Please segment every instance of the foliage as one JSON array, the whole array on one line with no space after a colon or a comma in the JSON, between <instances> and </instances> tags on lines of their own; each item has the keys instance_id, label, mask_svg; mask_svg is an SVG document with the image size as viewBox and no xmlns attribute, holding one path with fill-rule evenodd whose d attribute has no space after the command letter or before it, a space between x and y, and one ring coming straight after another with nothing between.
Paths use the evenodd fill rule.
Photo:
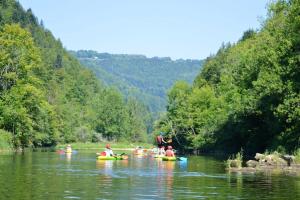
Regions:
<instances>
[{"instance_id":1,"label":"foliage","mask_svg":"<svg viewBox=\"0 0 300 200\"><path fill-rule=\"evenodd\" d=\"M236 168L240 168L238 169L242 168L243 158L243 150L241 150L241 151L236 154L237 155L231 156L230 157L230 158L226 160L225 164L228 169L232 168L232 167Z\"/></svg>"},{"instance_id":2,"label":"foliage","mask_svg":"<svg viewBox=\"0 0 300 200\"><path fill-rule=\"evenodd\" d=\"M1 129L0 130L0 150L3 149L12 149L13 147L11 142L12 140L12 135L8 132Z\"/></svg>"},{"instance_id":3,"label":"foliage","mask_svg":"<svg viewBox=\"0 0 300 200\"><path fill-rule=\"evenodd\" d=\"M298 165L300 162L300 149L297 149L294 153L295 159L295 161Z\"/></svg>"},{"instance_id":4,"label":"foliage","mask_svg":"<svg viewBox=\"0 0 300 200\"><path fill-rule=\"evenodd\" d=\"M229 152L238 152L242 147L248 155L258 152L262 152L268 149L272 151L279 149L284 152L292 152L299 147L300 135L300 103L299 93L300 89L299 68L300 60L299 19L300 5L299 1L287 0L279 0L269 4L269 16L262 25L261 30L256 31L250 30L246 31L242 39L235 44L224 44L216 54L207 58L200 73L196 78L192 86L180 86L176 83L169 93L168 107L166 116L157 123L165 126L156 126L157 131L164 129L170 131L180 139L182 148L192 148L209 151L214 150L221 150Z\"/></svg>"},{"instance_id":5,"label":"foliage","mask_svg":"<svg viewBox=\"0 0 300 200\"><path fill-rule=\"evenodd\" d=\"M159 57L148 58L142 55L111 54L105 53L98 53L94 51L81 50L79 51L71 51L71 53L77 57L82 64L93 70L99 79L103 80L105 84L115 86L124 94L128 97L132 97L137 99L149 107L151 112L157 113L165 110L166 102L166 94L168 90L176 80L184 80L191 83L201 67L202 61L198 60L185 60L181 59L177 60L172 60L169 58L157 58Z\"/></svg>"},{"instance_id":6,"label":"foliage","mask_svg":"<svg viewBox=\"0 0 300 200\"><path fill-rule=\"evenodd\" d=\"M133 99L125 99L118 90L103 85L90 70L85 68L63 48L60 40L55 39L51 32L38 22L30 9L25 12L17 1L11 0L3 0L0 6L0 121L0 129L11 135L11 139L15 148L33 146L52 146L58 143L98 141L100 138L117 140L146 141L147 126L149 126L148 111L145 106Z\"/></svg>"}]
</instances>

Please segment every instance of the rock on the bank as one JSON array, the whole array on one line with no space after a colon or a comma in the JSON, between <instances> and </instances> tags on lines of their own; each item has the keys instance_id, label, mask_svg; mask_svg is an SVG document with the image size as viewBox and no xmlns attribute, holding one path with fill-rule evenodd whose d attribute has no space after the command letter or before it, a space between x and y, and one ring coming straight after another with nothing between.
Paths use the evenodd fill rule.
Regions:
<instances>
[{"instance_id":1,"label":"rock on the bank","mask_svg":"<svg viewBox=\"0 0 300 200\"><path fill-rule=\"evenodd\" d=\"M288 164L285 160L281 158L276 155L268 155L261 161L265 163L265 165L274 166L287 166Z\"/></svg>"},{"instance_id":2,"label":"rock on the bank","mask_svg":"<svg viewBox=\"0 0 300 200\"><path fill-rule=\"evenodd\" d=\"M241 166L241 165L240 161L239 161L235 159L233 160L229 160L230 164L230 167L233 168L240 168Z\"/></svg>"},{"instance_id":3,"label":"rock on the bank","mask_svg":"<svg viewBox=\"0 0 300 200\"><path fill-rule=\"evenodd\" d=\"M255 168L259 163L259 162L254 160L250 160L246 162L247 167Z\"/></svg>"},{"instance_id":4,"label":"rock on the bank","mask_svg":"<svg viewBox=\"0 0 300 200\"><path fill-rule=\"evenodd\" d=\"M263 160L266 156L264 154L256 153L255 158L255 159L259 161L259 160Z\"/></svg>"}]
</instances>

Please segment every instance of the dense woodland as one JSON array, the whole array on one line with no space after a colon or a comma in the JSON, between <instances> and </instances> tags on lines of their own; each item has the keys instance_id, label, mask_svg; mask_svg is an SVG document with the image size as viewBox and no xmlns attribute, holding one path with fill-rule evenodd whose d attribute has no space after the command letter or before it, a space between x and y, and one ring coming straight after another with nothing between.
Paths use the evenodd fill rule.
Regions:
<instances>
[{"instance_id":1,"label":"dense woodland","mask_svg":"<svg viewBox=\"0 0 300 200\"><path fill-rule=\"evenodd\" d=\"M300 140L300 39L300 0L278 0L269 5L267 19L263 22L260 30L247 30L236 44L224 44L215 55L207 58L200 73L195 80L192 86L185 82L177 82L168 94L168 101L167 114L156 122L156 130L172 133L181 148L194 148L203 151L215 151L236 152L242 149L249 154L260 152L276 150L282 152L292 152L299 148Z\"/></svg>"},{"instance_id":2,"label":"dense woodland","mask_svg":"<svg viewBox=\"0 0 300 200\"><path fill-rule=\"evenodd\" d=\"M96 142L104 139L115 140L146 141L147 126L151 117L146 107L133 98L126 98L116 89L105 86L99 81L91 71L85 68L72 56L64 48L60 41L54 38L51 32L44 27L43 22L39 22L30 9L25 11L17 1L11 0L0 0L0 148L10 147L49 146L61 143L80 141L81 142L91 141Z\"/></svg>"},{"instance_id":3,"label":"dense woodland","mask_svg":"<svg viewBox=\"0 0 300 200\"><path fill-rule=\"evenodd\" d=\"M72 51L70 52L79 59L81 63L95 72L96 76L106 84L111 86L115 86L127 97L134 97L142 102L149 107L150 111L155 114L156 113L164 111L167 103L167 92L177 80L184 80L190 83L193 81L200 70L202 62L201 60L185 60L183 59L173 60L168 57L162 58L158 57L148 58L142 55L111 54L107 53L98 53L94 51L80 50L82 51Z\"/></svg>"},{"instance_id":4,"label":"dense woodland","mask_svg":"<svg viewBox=\"0 0 300 200\"><path fill-rule=\"evenodd\" d=\"M24 11L18 2L11 0L0 0L0 148L10 147L51 146L60 143L80 141L84 142L89 141L96 142L104 139L115 140L146 141L151 122L150 110L141 103L141 96L145 103L151 107L151 112L161 110L164 103L149 104L149 101L163 101L166 90L174 80L172 74L167 74L172 80L166 80L165 76L161 77L162 73L183 73L183 77L176 77L187 81L192 74L186 74L181 60L173 61L168 58L153 58L149 60L142 56L135 56L134 61L129 61L128 55L99 54L91 51L72 52L84 62L106 83L101 82L91 71L83 67L76 58L64 49L60 41L55 38L33 14L31 10ZM211 151L236 152L242 149L249 154L271 150L286 152L292 152L299 148L300 138L300 0L277 0L270 4L267 19L263 22L260 30L247 30L236 44L224 44L215 55L208 57L204 63L201 71L191 85L185 81L176 82L168 94L167 113L154 123L154 133L165 132L172 136L178 148ZM156 62L170 63L175 62L179 63L177 67L170 66L161 69L149 67ZM199 61L190 61L193 69L197 71L200 67ZM116 84L126 97L118 89L106 86L110 83ZM157 75L156 80L149 77L149 72ZM123 69L130 72L125 77Z\"/></svg>"}]
</instances>

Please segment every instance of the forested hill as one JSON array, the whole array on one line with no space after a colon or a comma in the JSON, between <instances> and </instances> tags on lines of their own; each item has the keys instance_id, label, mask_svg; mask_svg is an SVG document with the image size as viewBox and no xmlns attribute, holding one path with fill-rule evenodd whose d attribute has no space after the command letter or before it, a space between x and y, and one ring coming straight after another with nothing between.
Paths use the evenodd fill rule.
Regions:
<instances>
[{"instance_id":1,"label":"forested hill","mask_svg":"<svg viewBox=\"0 0 300 200\"><path fill-rule=\"evenodd\" d=\"M17 0L0 0L0 149L8 147L49 146L59 143L82 141L81 142L93 141L95 142L104 139L142 141L146 140L147 125L149 121L147 109L133 98L125 99L120 92L112 88L104 86L91 71L82 66L79 62L64 49L62 43L53 36L50 30L46 29L33 13L31 9L25 11Z\"/></svg>"},{"instance_id":2,"label":"forested hill","mask_svg":"<svg viewBox=\"0 0 300 200\"><path fill-rule=\"evenodd\" d=\"M184 80L191 83L199 72L202 62L201 60L185 60L181 59L177 60L172 60L167 57L163 58L155 57L151 58L141 55L111 54L107 53L99 53L92 51L80 50L82 51L71 51L80 61L83 64L95 72L97 77L102 80L108 85L113 85L117 87L127 96L133 96L139 99L147 105L152 112L163 111L165 110L166 102L166 93L177 80Z\"/></svg>"},{"instance_id":3,"label":"forested hill","mask_svg":"<svg viewBox=\"0 0 300 200\"><path fill-rule=\"evenodd\" d=\"M158 124L157 129L177 135L178 141L187 148L192 147L203 151L218 150L230 152L236 152L242 149L248 153L269 151L292 152L300 148L300 25L300 0L279 0L272 2L269 6L268 18L263 23L261 30L257 31L250 30L245 32L239 41L235 44L224 45L217 53L206 60L200 73L195 80L192 87L184 82L176 83L169 94L168 113Z\"/></svg>"}]
</instances>

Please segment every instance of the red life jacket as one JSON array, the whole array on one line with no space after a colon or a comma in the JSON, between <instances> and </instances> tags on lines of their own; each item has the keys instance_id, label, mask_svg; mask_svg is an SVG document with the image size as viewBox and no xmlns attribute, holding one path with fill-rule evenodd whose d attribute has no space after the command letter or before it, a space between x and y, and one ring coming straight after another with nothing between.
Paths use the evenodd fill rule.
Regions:
<instances>
[{"instance_id":1,"label":"red life jacket","mask_svg":"<svg viewBox=\"0 0 300 200\"><path fill-rule=\"evenodd\" d=\"M102 156L106 156L106 152L101 152L100 156L101 155Z\"/></svg>"}]
</instances>

